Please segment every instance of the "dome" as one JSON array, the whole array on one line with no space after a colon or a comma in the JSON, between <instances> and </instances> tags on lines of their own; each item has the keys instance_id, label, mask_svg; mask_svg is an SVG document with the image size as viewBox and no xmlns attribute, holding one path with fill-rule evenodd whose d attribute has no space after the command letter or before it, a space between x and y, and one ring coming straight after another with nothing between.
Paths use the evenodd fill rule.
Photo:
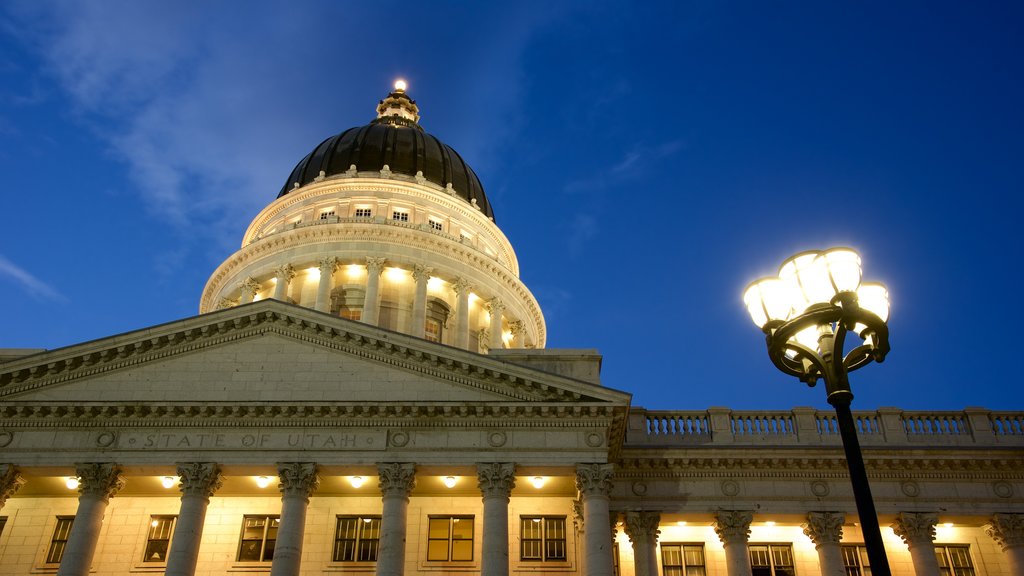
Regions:
<instances>
[{"instance_id":1,"label":"dome","mask_svg":"<svg viewBox=\"0 0 1024 576\"><path fill-rule=\"evenodd\" d=\"M328 177L345 173L354 165L357 171L381 171L386 164L392 173L414 178L418 176L443 188L450 186L456 195L480 208L484 215L493 218L493 213L477 175L455 150L421 128L418 123L419 115L416 103L407 96L404 90L397 88L378 104L378 117L367 125L348 129L323 141L295 166L277 197L289 194L295 189L313 182L319 177Z\"/></svg>"}]
</instances>

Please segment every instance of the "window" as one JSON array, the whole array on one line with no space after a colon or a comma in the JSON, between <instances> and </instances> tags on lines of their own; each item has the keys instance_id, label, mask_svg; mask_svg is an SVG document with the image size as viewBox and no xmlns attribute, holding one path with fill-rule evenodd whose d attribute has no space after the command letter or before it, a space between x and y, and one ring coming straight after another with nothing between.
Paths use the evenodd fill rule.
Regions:
<instances>
[{"instance_id":1,"label":"window","mask_svg":"<svg viewBox=\"0 0 1024 576\"><path fill-rule=\"evenodd\" d=\"M340 316L346 319L358 321L361 320L361 309L355 309L344 307L340 311Z\"/></svg>"},{"instance_id":2,"label":"window","mask_svg":"<svg viewBox=\"0 0 1024 576\"><path fill-rule=\"evenodd\" d=\"M430 228L437 231L443 231L443 226L442 222L433 219L429 219L428 222Z\"/></svg>"},{"instance_id":3,"label":"window","mask_svg":"<svg viewBox=\"0 0 1024 576\"><path fill-rule=\"evenodd\" d=\"M441 324L437 320L429 318L425 320L425 339L434 342L441 342Z\"/></svg>"},{"instance_id":4,"label":"window","mask_svg":"<svg viewBox=\"0 0 1024 576\"><path fill-rule=\"evenodd\" d=\"M74 521L74 517L58 517L46 558L46 564L59 564L61 560L68 541L69 534Z\"/></svg>"},{"instance_id":5,"label":"window","mask_svg":"<svg viewBox=\"0 0 1024 576\"><path fill-rule=\"evenodd\" d=\"M5 516L0 516L0 535L2 535L5 526L7 521L7 517Z\"/></svg>"},{"instance_id":6,"label":"window","mask_svg":"<svg viewBox=\"0 0 1024 576\"><path fill-rule=\"evenodd\" d=\"M333 558L334 562L372 562L377 560L381 520L379 516L366 517L348 516L337 516L337 522Z\"/></svg>"},{"instance_id":7,"label":"window","mask_svg":"<svg viewBox=\"0 0 1024 576\"><path fill-rule=\"evenodd\" d=\"M750 545L749 554L752 572L752 576L795 576L791 545Z\"/></svg>"},{"instance_id":8,"label":"window","mask_svg":"<svg viewBox=\"0 0 1024 576\"><path fill-rule=\"evenodd\" d=\"M663 571L663 576L706 576L706 571L703 544L661 544Z\"/></svg>"},{"instance_id":9,"label":"window","mask_svg":"<svg viewBox=\"0 0 1024 576\"><path fill-rule=\"evenodd\" d=\"M324 211L320 213L319 218L321 220L327 220L327 219L335 216L335 212L333 209L331 210Z\"/></svg>"},{"instance_id":10,"label":"window","mask_svg":"<svg viewBox=\"0 0 1024 576\"><path fill-rule=\"evenodd\" d=\"M279 516L273 515L265 516L244 516L241 540L238 555L238 561L245 562L268 562L272 560L280 521Z\"/></svg>"},{"instance_id":11,"label":"window","mask_svg":"<svg viewBox=\"0 0 1024 576\"><path fill-rule=\"evenodd\" d=\"M429 517L427 559L429 561L473 561L474 516L444 516L444 517Z\"/></svg>"},{"instance_id":12,"label":"window","mask_svg":"<svg viewBox=\"0 0 1024 576\"><path fill-rule=\"evenodd\" d=\"M565 517L532 517L522 516L521 521L521 561L566 561L566 524Z\"/></svg>"},{"instance_id":13,"label":"window","mask_svg":"<svg viewBox=\"0 0 1024 576\"><path fill-rule=\"evenodd\" d=\"M175 523L177 517L165 515L163 516L151 516L147 541L143 562L166 562Z\"/></svg>"},{"instance_id":14,"label":"window","mask_svg":"<svg viewBox=\"0 0 1024 576\"><path fill-rule=\"evenodd\" d=\"M975 572L970 558L969 547L966 545L935 545L935 551L939 567L939 574L942 576L974 576Z\"/></svg>"},{"instance_id":15,"label":"window","mask_svg":"<svg viewBox=\"0 0 1024 576\"><path fill-rule=\"evenodd\" d=\"M855 545L850 546L841 546L842 554L847 576L871 576L871 570L865 546Z\"/></svg>"},{"instance_id":16,"label":"window","mask_svg":"<svg viewBox=\"0 0 1024 576\"><path fill-rule=\"evenodd\" d=\"M409 214L407 211L399 210L394 210L392 214L392 219L396 221L405 222L409 222Z\"/></svg>"},{"instance_id":17,"label":"window","mask_svg":"<svg viewBox=\"0 0 1024 576\"><path fill-rule=\"evenodd\" d=\"M355 209L354 217L359 218L367 218L372 217L372 210L367 207L359 207Z\"/></svg>"}]
</instances>

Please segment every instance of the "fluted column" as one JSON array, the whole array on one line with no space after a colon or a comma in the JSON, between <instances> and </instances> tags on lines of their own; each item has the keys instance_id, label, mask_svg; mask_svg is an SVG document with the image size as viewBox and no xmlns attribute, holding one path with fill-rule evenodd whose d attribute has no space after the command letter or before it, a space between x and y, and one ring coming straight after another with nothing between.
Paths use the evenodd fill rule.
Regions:
<instances>
[{"instance_id":1,"label":"fluted column","mask_svg":"<svg viewBox=\"0 0 1024 576\"><path fill-rule=\"evenodd\" d=\"M1010 574L1019 575L1024 573L1024 514L997 513L993 515L989 524L985 526L986 533L1000 545L1008 557L1010 568Z\"/></svg>"},{"instance_id":2,"label":"fluted column","mask_svg":"<svg viewBox=\"0 0 1024 576\"><path fill-rule=\"evenodd\" d=\"M287 300L288 288L291 280L295 277L295 273L293 268L290 264L286 264L279 267L275 270L275 275L276 281L273 296L274 299L285 302Z\"/></svg>"},{"instance_id":3,"label":"fluted column","mask_svg":"<svg viewBox=\"0 0 1024 576\"><path fill-rule=\"evenodd\" d=\"M415 465L408 463L384 463L378 465L379 487L382 494L382 514L378 558L376 568L376 576L400 576L404 575L408 503L410 494L415 485Z\"/></svg>"},{"instance_id":4,"label":"fluted column","mask_svg":"<svg viewBox=\"0 0 1024 576\"><path fill-rule=\"evenodd\" d=\"M79 504L58 571L58 576L86 576L89 572L96 548L104 514L109 501L124 485L124 481L117 466L110 463L88 463L76 465L76 474L79 479Z\"/></svg>"},{"instance_id":5,"label":"fluted column","mask_svg":"<svg viewBox=\"0 0 1024 576\"><path fill-rule=\"evenodd\" d=\"M17 470L15 466L10 464L4 464L0 466L0 509L2 509L7 499L19 490L26 482Z\"/></svg>"},{"instance_id":6,"label":"fluted column","mask_svg":"<svg viewBox=\"0 0 1024 576\"><path fill-rule=\"evenodd\" d=\"M243 304L251 303L259 290L259 284L255 279L248 277L240 284L240 299L238 303Z\"/></svg>"},{"instance_id":7,"label":"fluted column","mask_svg":"<svg viewBox=\"0 0 1024 576\"><path fill-rule=\"evenodd\" d=\"M489 345L489 349L499 349L503 348L502 333L502 314L505 308L503 303L499 298L495 297L488 302L488 309L490 314L489 333L490 338Z\"/></svg>"},{"instance_id":8,"label":"fluted column","mask_svg":"<svg viewBox=\"0 0 1024 576\"><path fill-rule=\"evenodd\" d=\"M509 324L510 331L512 335L512 343L511 347L518 348L525 348L525 326L524 322L520 320L516 320Z\"/></svg>"},{"instance_id":9,"label":"fluted column","mask_svg":"<svg viewBox=\"0 0 1024 576\"><path fill-rule=\"evenodd\" d=\"M334 257L329 257L319 260L319 270L320 274L316 299L314 307L316 311L325 312L329 312L330 304L330 293L333 287L332 284L333 275L338 267L338 260Z\"/></svg>"},{"instance_id":10,"label":"fluted column","mask_svg":"<svg viewBox=\"0 0 1024 576\"><path fill-rule=\"evenodd\" d=\"M660 523L660 513L654 512L626 512L625 517L624 530L631 542L634 550L635 576L658 576L657 563L657 545L660 532L658 528Z\"/></svg>"},{"instance_id":11,"label":"fluted column","mask_svg":"<svg viewBox=\"0 0 1024 576\"><path fill-rule=\"evenodd\" d=\"M609 464L577 464L576 485L580 493L583 506L583 515L586 528L584 550L587 576L613 576L613 565L611 532L609 524L609 497L612 486L613 467Z\"/></svg>"},{"instance_id":12,"label":"fluted column","mask_svg":"<svg viewBox=\"0 0 1024 576\"><path fill-rule=\"evenodd\" d=\"M482 463L477 465L478 485L482 494L484 523L481 572L482 576L509 576L508 506L511 492L515 485L515 465L511 463Z\"/></svg>"},{"instance_id":13,"label":"fluted column","mask_svg":"<svg viewBox=\"0 0 1024 576\"><path fill-rule=\"evenodd\" d=\"M180 478L181 503L172 539L174 544L168 554L165 576L193 576L195 572L209 499L222 486L222 476L216 463L186 463L177 465L177 473Z\"/></svg>"},{"instance_id":14,"label":"fluted column","mask_svg":"<svg viewBox=\"0 0 1024 576\"><path fill-rule=\"evenodd\" d=\"M935 528L938 521L937 515L933 513L910 513L904 512L900 513L892 527L896 535L902 538L908 547L916 575L921 576L938 576L939 569L934 546Z\"/></svg>"},{"instance_id":15,"label":"fluted column","mask_svg":"<svg viewBox=\"0 0 1024 576\"><path fill-rule=\"evenodd\" d=\"M411 335L416 337L425 338L426 303L428 284L429 279L433 269L430 267L417 264L413 268L412 275L416 283L412 314Z\"/></svg>"},{"instance_id":16,"label":"fluted column","mask_svg":"<svg viewBox=\"0 0 1024 576\"><path fill-rule=\"evenodd\" d=\"M753 514L748 511L719 511L715 516L714 530L723 544L726 556L728 576L751 576L752 572L749 557L748 542Z\"/></svg>"},{"instance_id":17,"label":"fluted column","mask_svg":"<svg viewBox=\"0 0 1024 576\"><path fill-rule=\"evenodd\" d=\"M299 576L306 515L310 495L320 486L316 463L282 463L277 466L280 480L279 488L282 494L282 505L280 521L271 569L270 576Z\"/></svg>"},{"instance_id":18,"label":"fluted column","mask_svg":"<svg viewBox=\"0 0 1024 576\"><path fill-rule=\"evenodd\" d=\"M361 321L368 324L377 325L379 320L379 294L380 276L385 264L386 259L381 257L369 257L366 259L367 277L367 283L365 293L364 304L361 316Z\"/></svg>"},{"instance_id":19,"label":"fluted column","mask_svg":"<svg viewBox=\"0 0 1024 576\"><path fill-rule=\"evenodd\" d=\"M459 277L453 284L453 290L457 293L456 314L456 325L453 345L464 350L468 348L469 328L469 297L472 287L468 280Z\"/></svg>"},{"instance_id":20,"label":"fluted column","mask_svg":"<svg viewBox=\"0 0 1024 576\"><path fill-rule=\"evenodd\" d=\"M845 521L845 515L837 512L812 512L808 514L807 521L803 526L803 532L814 542L819 558L819 565L822 576L845 576L846 572L842 556L840 544L842 537L842 527Z\"/></svg>"}]
</instances>

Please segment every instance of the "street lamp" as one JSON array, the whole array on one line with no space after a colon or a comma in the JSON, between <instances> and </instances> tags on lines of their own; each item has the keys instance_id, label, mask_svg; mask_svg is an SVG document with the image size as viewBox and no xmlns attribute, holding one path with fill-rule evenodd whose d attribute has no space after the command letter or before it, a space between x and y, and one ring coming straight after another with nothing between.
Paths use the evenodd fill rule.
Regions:
<instances>
[{"instance_id":1,"label":"street lamp","mask_svg":"<svg viewBox=\"0 0 1024 576\"><path fill-rule=\"evenodd\" d=\"M827 250L802 252L791 257L782 264L777 277L762 278L752 283L744 292L744 301L755 324L764 331L770 359L777 368L814 387L820 377L825 383L827 400L835 409L872 573L876 576L889 576L890 572L850 407L852 396L847 373L873 361L881 363L889 351L887 319L889 314L888 292L882 284L862 282L861 259L854 250L847 248L832 248ZM853 333L860 341L849 352L845 352L847 333Z\"/></svg>"}]
</instances>

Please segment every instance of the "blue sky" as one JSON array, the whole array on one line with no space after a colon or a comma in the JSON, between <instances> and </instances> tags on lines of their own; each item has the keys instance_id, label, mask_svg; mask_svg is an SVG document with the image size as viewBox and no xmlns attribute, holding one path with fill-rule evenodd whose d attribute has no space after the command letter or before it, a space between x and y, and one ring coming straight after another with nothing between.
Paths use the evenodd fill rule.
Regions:
<instances>
[{"instance_id":1,"label":"blue sky","mask_svg":"<svg viewBox=\"0 0 1024 576\"><path fill-rule=\"evenodd\" d=\"M854 408L958 409L968 406L1021 410L1024 397L1015 371L1023 316L1013 294L1024 279L1019 224L1024 171L1024 7L1017 3L455 2L364 4L333 2L14 2L0 5L0 173L4 174L0 256L0 347L59 347L194 315L208 274L238 246L249 220L274 197L294 164L326 136L366 123L396 77L405 77L421 109L423 126L459 151L481 177L499 224L517 250L524 280L541 303L549 326L549 347L600 349L605 385L634 393L634 405L665 409L826 407L823 389L812 390L774 370L739 298L745 286L799 250L845 244L861 250L867 278L888 284L892 301L890 358L853 374Z\"/></svg>"}]
</instances>

